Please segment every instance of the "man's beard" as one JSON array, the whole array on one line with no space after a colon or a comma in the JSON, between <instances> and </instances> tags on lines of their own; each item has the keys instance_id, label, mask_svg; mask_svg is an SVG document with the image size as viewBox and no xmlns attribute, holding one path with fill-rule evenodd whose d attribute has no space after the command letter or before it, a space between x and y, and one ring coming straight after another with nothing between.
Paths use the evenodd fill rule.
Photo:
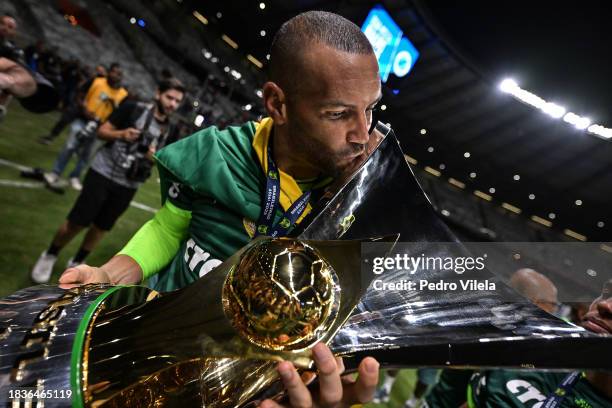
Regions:
<instances>
[{"instance_id":1,"label":"man's beard","mask_svg":"<svg viewBox=\"0 0 612 408\"><path fill-rule=\"evenodd\" d=\"M155 101L158 113L161 115L167 115L167 114L166 110L163 105L159 99L156 99Z\"/></svg>"}]
</instances>

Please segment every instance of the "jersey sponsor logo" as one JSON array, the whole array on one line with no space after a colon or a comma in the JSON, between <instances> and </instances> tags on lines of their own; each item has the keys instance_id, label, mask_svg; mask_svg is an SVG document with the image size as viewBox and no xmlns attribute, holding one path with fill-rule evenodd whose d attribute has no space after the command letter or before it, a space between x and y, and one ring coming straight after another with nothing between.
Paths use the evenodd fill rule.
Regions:
<instances>
[{"instance_id":1,"label":"jersey sponsor logo","mask_svg":"<svg viewBox=\"0 0 612 408\"><path fill-rule=\"evenodd\" d=\"M174 199L175 199L179 196L180 192L180 187L179 183L173 182L168 191L168 196Z\"/></svg>"},{"instance_id":2,"label":"jersey sponsor logo","mask_svg":"<svg viewBox=\"0 0 612 408\"><path fill-rule=\"evenodd\" d=\"M530 408L541 408L541 407L546 399L546 396L542 394L539 390L530 383L524 380L518 379L514 379L506 382L506 387L520 402L524 404ZM536 403L532 405L530 405L535 399Z\"/></svg>"},{"instance_id":3,"label":"jersey sponsor logo","mask_svg":"<svg viewBox=\"0 0 612 408\"><path fill-rule=\"evenodd\" d=\"M222 260L211 258L211 254L205 251L196 244L194 240L190 238L187 242L184 257L184 261L190 271L198 274L199 278L205 275L222 263Z\"/></svg>"},{"instance_id":4,"label":"jersey sponsor logo","mask_svg":"<svg viewBox=\"0 0 612 408\"><path fill-rule=\"evenodd\" d=\"M279 224L282 228L287 229L291 226L290 220L288 218L284 217L279 221Z\"/></svg>"}]
</instances>

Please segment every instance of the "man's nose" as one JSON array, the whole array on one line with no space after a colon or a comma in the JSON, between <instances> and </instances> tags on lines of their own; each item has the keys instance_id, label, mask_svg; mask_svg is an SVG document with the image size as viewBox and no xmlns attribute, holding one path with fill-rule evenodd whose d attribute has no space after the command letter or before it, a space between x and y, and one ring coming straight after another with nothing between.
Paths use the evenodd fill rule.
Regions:
<instances>
[{"instance_id":1,"label":"man's nose","mask_svg":"<svg viewBox=\"0 0 612 408\"><path fill-rule=\"evenodd\" d=\"M349 140L349 142L365 145L369 142L369 127L371 118L365 113L358 115L355 125L355 127L352 131Z\"/></svg>"}]
</instances>

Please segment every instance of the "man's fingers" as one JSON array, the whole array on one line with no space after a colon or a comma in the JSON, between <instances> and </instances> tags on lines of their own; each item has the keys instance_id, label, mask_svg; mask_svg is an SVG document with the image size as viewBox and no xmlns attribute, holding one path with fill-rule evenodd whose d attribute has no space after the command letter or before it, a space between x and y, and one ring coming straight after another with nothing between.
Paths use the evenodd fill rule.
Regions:
<instances>
[{"instance_id":1,"label":"man's fingers","mask_svg":"<svg viewBox=\"0 0 612 408\"><path fill-rule=\"evenodd\" d=\"M58 286L59 288L67 290L70 289L81 286L81 284L72 284L74 283L64 284L60 283Z\"/></svg>"},{"instance_id":2,"label":"man's fingers","mask_svg":"<svg viewBox=\"0 0 612 408\"><path fill-rule=\"evenodd\" d=\"M350 404L354 404L365 403L371 401L374 395L378 381L379 371L379 364L373 357L367 357L363 359L358 368L359 375L356 382L350 386L345 386L345 392L344 401Z\"/></svg>"},{"instance_id":3,"label":"man's fingers","mask_svg":"<svg viewBox=\"0 0 612 408\"><path fill-rule=\"evenodd\" d=\"M79 269L75 267L71 268L69 268L65 270L62 274L59 279L59 283L65 284L74 283L84 283L83 280L82 271Z\"/></svg>"},{"instance_id":4,"label":"man's fingers","mask_svg":"<svg viewBox=\"0 0 612 408\"><path fill-rule=\"evenodd\" d=\"M124 133L124 138L129 141L133 141L137 139L141 131L139 129L133 128L129 127L131 128L127 128Z\"/></svg>"},{"instance_id":5,"label":"man's fingers","mask_svg":"<svg viewBox=\"0 0 612 408\"><path fill-rule=\"evenodd\" d=\"M61 284L70 284L75 283L79 284L94 283L110 283L108 276L101 271L100 268L88 266L88 265L83 264L72 268L68 268L60 277L59 282Z\"/></svg>"},{"instance_id":6,"label":"man's fingers","mask_svg":"<svg viewBox=\"0 0 612 408\"><path fill-rule=\"evenodd\" d=\"M284 361L278 364L278 371L286 390L287 390L290 402L293 408L308 408L312 407L312 398L310 393L302 381L299 375L292 364L289 362Z\"/></svg>"},{"instance_id":7,"label":"man's fingers","mask_svg":"<svg viewBox=\"0 0 612 408\"><path fill-rule=\"evenodd\" d=\"M335 357L336 363L338 368L338 372L340 375L345 372L345 368L342 357Z\"/></svg>"},{"instance_id":8,"label":"man's fingers","mask_svg":"<svg viewBox=\"0 0 612 408\"><path fill-rule=\"evenodd\" d=\"M261 404L257 407L262 408L283 408L283 406L279 404L272 400L268 399L261 402Z\"/></svg>"},{"instance_id":9,"label":"man's fingers","mask_svg":"<svg viewBox=\"0 0 612 408\"><path fill-rule=\"evenodd\" d=\"M318 343L312 349L315 361L319 374L319 395L320 401L323 406L335 406L341 401L343 392L337 362L330 350L324 343Z\"/></svg>"}]
</instances>

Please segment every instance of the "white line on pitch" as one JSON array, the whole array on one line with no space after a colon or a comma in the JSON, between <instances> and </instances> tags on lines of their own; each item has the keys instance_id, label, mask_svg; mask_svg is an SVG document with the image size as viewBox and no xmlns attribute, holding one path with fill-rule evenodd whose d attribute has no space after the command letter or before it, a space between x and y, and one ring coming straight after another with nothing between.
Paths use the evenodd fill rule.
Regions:
<instances>
[{"instance_id":1,"label":"white line on pitch","mask_svg":"<svg viewBox=\"0 0 612 408\"><path fill-rule=\"evenodd\" d=\"M16 187L21 188L41 188L45 187L45 184L41 182L27 182L4 179L0 179L0 186ZM32 170L32 168L7 160L0 158L0 165L11 167L17 169L21 171L27 171ZM130 205L136 208L149 212L154 213L157 211L156 209L136 201L132 201Z\"/></svg>"},{"instance_id":2,"label":"white line on pitch","mask_svg":"<svg viewBox=\"0 0 612 408\"><path fill-rule=\"evenodd\" d=\"M0 165L2 165L10 167L17 169L21 171L25 171L32 170L32 168L30 167L24 166L20 164L10 161L4 159L0 159Z\"/></svg>"},{"instance_id":3,"label":"white line on pitch","mask_svg":"<svg viewBox=\"0 0 612 408\"><path fill-rule=\"evenodd\" d=\"M44 187L44 183L40 182L26 182L4 179L0 179L0 186L20 187L21 188L42 188Z\"/></svg>"}]
</instances>

